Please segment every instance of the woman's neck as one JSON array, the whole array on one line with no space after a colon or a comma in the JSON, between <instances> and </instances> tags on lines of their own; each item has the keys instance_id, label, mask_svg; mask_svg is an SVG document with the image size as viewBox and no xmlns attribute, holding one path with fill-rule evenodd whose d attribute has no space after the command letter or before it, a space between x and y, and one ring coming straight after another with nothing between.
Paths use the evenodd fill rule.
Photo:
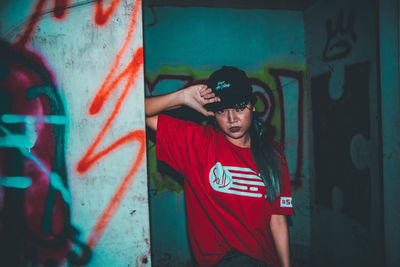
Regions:
<instances>
[{"instance_id":1,"label":"woman's neck","mask_svg":"<svg viewBox=\"0 0 400 267\"><path fill-rule=\"evenodd\" d=\"M251 139L249 134L247 134L240 138L235 139L227 135L225 135L225 136L228 141L236 146L243 148L250 148L251 143Z\"/></svg>"}]
</instances>

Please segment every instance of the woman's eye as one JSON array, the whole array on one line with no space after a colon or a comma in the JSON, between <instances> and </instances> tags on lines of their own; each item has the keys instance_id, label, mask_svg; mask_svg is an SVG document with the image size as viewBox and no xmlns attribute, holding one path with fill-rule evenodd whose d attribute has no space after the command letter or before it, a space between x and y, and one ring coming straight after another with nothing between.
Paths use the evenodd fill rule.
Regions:
<instances>
[{"instance_id":1,"label":"woman's eye","mask_svg":"<svg viewBox=\"0 0 400 267\"><path fill-rule=\"evenodd\" d=\"M225 110L219 110L215 112L218 114L223 114Z\"/></svg>"}]
</instances>

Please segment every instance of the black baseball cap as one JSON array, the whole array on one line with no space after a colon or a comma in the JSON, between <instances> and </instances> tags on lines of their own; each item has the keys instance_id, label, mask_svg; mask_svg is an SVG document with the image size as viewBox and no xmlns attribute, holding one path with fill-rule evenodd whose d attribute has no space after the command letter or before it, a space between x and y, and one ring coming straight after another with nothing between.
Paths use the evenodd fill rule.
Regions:
<instances>
[{"instance_id":1,"label":"black baseball cap","mask_svg":"<svg viewBox=\"0 0 400 267\"><path fill-rule=\"evenodd\" d=\"M219 97L221 101L208 104L204 105L207 110L215 112L222 109L243 107L245 105L252 99L252 90L251 83L245 72L235 67L229 66L225 66L211 74L208 80L207 85L217 97Z\"/></svg>"}]
</instances>

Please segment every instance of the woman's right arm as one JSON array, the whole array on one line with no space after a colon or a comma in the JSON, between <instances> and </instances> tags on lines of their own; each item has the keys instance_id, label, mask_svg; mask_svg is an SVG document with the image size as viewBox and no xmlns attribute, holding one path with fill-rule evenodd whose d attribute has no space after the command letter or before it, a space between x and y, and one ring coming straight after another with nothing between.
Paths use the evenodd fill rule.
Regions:
<instances>
[{"instance_id":1,"label":"woman's right arm","mask_svg":"<svg viewBox=\"0 0 400 267\"><path fill-rule=\"evenodd\" d=\"M183 90L179 90L165 95L156 96L152 97L146 97L145 101L145 105L146 121L147 126L156 131L157 126L158 114L165 110L176 107L182 106L184 103L184 95L183 97L184 92Z\"/></svg>"},{"instance_id":2,"label":"woman's right arm","mask_svg":"<svg viewBox=\"0 0 400 267\"><path fill-rule=\"evenodd\" d=\"M168 109L178 107L185 105L201 113L206 116L213 116L214 113L206 110L203 106L206 104L215 102L220 100L216 97L210 88L203 84L198 84L164 95L157 96L151 97L146 97L145 101L145 105L146 121L147 126L154 130L157 130L157 126L158 114Z\"/></svg>"}]
</instances>

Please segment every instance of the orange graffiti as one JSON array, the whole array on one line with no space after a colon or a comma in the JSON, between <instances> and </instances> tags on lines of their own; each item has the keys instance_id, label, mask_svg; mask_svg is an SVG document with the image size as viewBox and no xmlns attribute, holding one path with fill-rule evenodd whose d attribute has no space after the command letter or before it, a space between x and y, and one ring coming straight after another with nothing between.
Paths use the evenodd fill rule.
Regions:
<instances>
[{"instance_id":1,"label":"orange graffiti","mask_svg":"<svg viewBox=\"0 0 400 267\"><path fill-rule=\"evenodd\" d=\"M25 47L29 40L32 36L34 30L40 21L42 16L48 13L52 13L54 18L61 20L65 19L66 13L66 9L70 8L69 3L70 0L54 0L54 7L52 11L48 12L44 12L44 9L47 2L52 0L38 0L28 20L27 25L23 33L19 39L13 45L20 47ZM111 16L114 12L121 0L112 0L109 7L105 11L103 8L103 0L96 0L96 7L94 17L94 21L98 26L102 26L106 24L109 20ZM141 0L135 2L141 6Z\"/></svg>"},{"instance_id":2,"label":"orange graffiti","mask_svg":"<svg viewBox=\"0 0 400 267\"><path fill-rule=\"evenodd\" d=\"M139 150L136 158L133 165L118 187L105 209L102 213L96 224L92 230L88 241L88 245L92 248L96 246L98 241L101 237L115 213L118 209L125 194L130 187L134 179L134 176L137 172L141 164L144 157L145 151L145 130L136 130L126 135L113 144L110 151L120 145L136 141L139 143Z\"/></svg>"},{"instance_id":3,"label":"orange graffiti","mask_svg":"<svg viewBox=\"0 0 400 267\"><path fill-rule=\"evenodd\" d=\"M14 45L18 47L24 47L29 39L30 39L33 33L33 31L36 27L37 25L40 21L41 15L43 12L43 10L47 0L38 0L35 6L34 10L31 14L28 20L27 25L23 33L18 41L16 41Z\"/></svg>"},{"instance_id":4,"label":"orange graffiti","mask_svg":"<svg viewBox=\"0 0 400 267\"><path fill-rule=\"evenodd\" d=\"M126 75L127 81L123 91L115 106L115 108L108 119L93 143L82 158L77 165L77 171L80 173L86 173L94 163L117 147L121 144L117 141L107 148L93 155L94 151L104 136L115 117L116 117L129 90L135 81L139 70L143 63L143 52L142 47L139 47L136 52L130 64L118 75L116 79L107 86L108 79L105 81L99 90L91 106L89 111L91 115L98 113L111 91L115 89L119 82L123 81L123 79Z\"/></svg>"},{"instance_id":5,"label":"orange graffiti","mask_svg":"<svg viewBox=\"0 0 400 267\"><path fill-rule=\"evenodd\" d=\"M92 248L96 246L115 213L118 209L123 198L132 183L145 154L145 134L144 130L138 130L130 132L116 141L108 147L96 153L94 152L100 143L115 118L119 112L123 102L136 80L140 69L143 65L143 48L139 47L136 51L130 63L118 75L116 72L121 60L133 37L138 14L141 7L141 1L136 1L129 28L128 33L122 46L116 57L115 61L93 100L89 109L89 114L94 115L99 112L113 90L115 90L120 83L125 82L124 88L117 102L113 111L107 120L104 126L92 144L82 158L78 163L76 168L79 173L86 173L93 165L93 164L112 151L122 145L132 142L139 142L139 150L136 158L132 166L120 184L92 230L87 244Z\"/></svg>"},{"instance_id":6,"label":"orange graffiti","mask_svg":"<svg viewBox=\"0 0 400 267\"><path fill-rule=\"evenodd\" d=\"M66 14L66 7L69 6L69 0L54 0L54 10L53 14L54 18L59 19L57 20L62 20L65 18Z\"/></svg>"},{"instance_id":7,"label":"orange graffiti","mask_svg":"<svg viewBox=\"0 0 400 267\"><path fill-rule=\"evenodd\" d=\"M103 1L101 0L96 2L96 8L94 20L97 25L101 26L105 24L106 24L110 17L113 13L118 5L120 1L121 0L113 0L110 5L108 9L104 12L103 7Z\"/></svg>"},{"instance_id":8,"label":"orange graffiti","mask_svg":"<svg viewBox=\"0 0 400 267\"><path fill-rule=\"evenodd\" d=\"M137 130L129 133L116 141L108 147L93 155L95 149L101 141L115 117L119 112L121 106L136 78L139 70L143 63L142 48L139 48L136 53L132 62L128 66L117 78L111 85L116 86L119 81L127 75L127 82L123 91L113 111L102 129L93 143L79 162L77 166L77 171L83 173L87 171L101 158L120 146L132 142L139 142L139 150L136 158L131 168L117 189L103 212L98 220L91 233L89 239L88 244L91 248L95 247L118 208L125 194L128 190L134 179L134 177L144 157L145 151L145 130ZM108 95L107 93L102 97L98 98L102 91L99 91L95 98L102 103Z\"/></svg>"}]
</instances>

